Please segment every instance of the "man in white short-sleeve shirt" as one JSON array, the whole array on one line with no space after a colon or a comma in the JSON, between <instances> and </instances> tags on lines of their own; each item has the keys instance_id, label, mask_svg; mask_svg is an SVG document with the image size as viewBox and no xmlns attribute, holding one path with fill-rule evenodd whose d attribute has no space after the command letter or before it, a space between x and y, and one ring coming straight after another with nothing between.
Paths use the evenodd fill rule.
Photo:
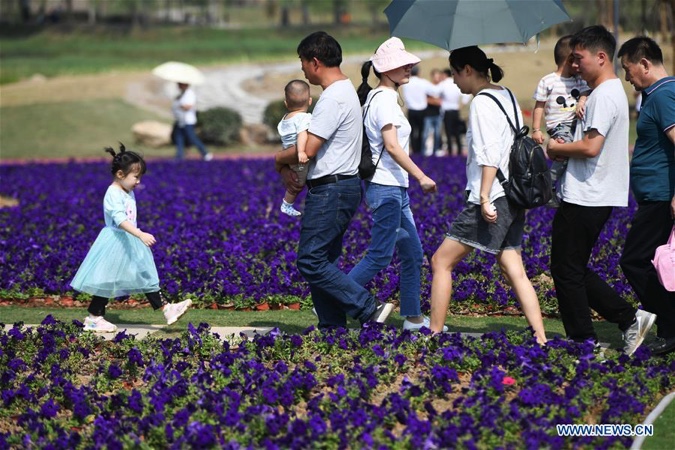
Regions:
<instances>
[{"instance_id":1,"label":"man in white short-sleeve shirt","mask_svg":"<svg viewBox=\"0 0 675 450\"><path fill-rule=\"evenodd\" d=\"M626 354L631 355L641 343L656 317L652 314L637 310L626 301L588 266L591 252L613 208L627 206L629 190L629 157L628 140L629 118L628 102L621 83L614 72L613 60L616 44L613 35L602 26L590 26L575 34L570 41L574 59L573 65L593 90L587 99L585 116L576 130L576 141L567 143L550 139L547 152L551 158L568 157L570 162L561 182L562 203L554 218L552 231L551 272L555 285L561 317L568 337L576 341L597 340L591 318L591 307L609 322L616 323L624 335Z\"/></svg>"},{"instance_id":2,"label":"man in white short-sleeve shirt","mask_svg":"<svg viewBox=\"0 0 675 450\"><path fill-rule=\"evenodd\" d=\"M409 83L402 86L402 94L408 113L408 119L411 125L410 150L412 154L421 154L423 151L423 136L425 112L428 105L427 98L436 94L433 84L429 81L418 76L419 72L419 65L413 67Z\"/></svg>"},{"instance_id":3,"label":"man in white short-sleeve shirt","mask_svg":"<svg viewBox=\"0 0 675 450\"><path fill-rule=\"evenodd\" d=\"M339 43L327 33L320 31L311 34L302 40L297 49L306 79L312 84L321 86L323 91L313 111L305 152L310 160L307 181L308 190L301 226L297 265L300 272L309 284L315 310L319 320L319 328L346 327L346 315L353 317L363 323L370 321L384 322L393 309L390 303L379 304L370 293L338 268L337 261L341 254L343 236L361 201L361 183L357 175L360 158L363 127L360 102L351 81L341 72L342 52ZM288 189L301 190L297 183L297 176L287 165L297 163L297 154L294 146L276 153L276 165Z\"/></svg>"}]
</instances>

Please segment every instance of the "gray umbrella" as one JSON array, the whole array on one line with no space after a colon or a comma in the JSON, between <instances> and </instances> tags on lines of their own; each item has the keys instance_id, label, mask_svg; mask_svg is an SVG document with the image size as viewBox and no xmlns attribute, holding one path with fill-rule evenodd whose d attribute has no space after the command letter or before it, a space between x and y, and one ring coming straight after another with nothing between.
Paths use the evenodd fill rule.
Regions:
<instances>
[{"instance_id":1,"label":"gray umbrella","mask_svg":"<svg viewBox=\"0 0 675 450\"><path fill-rule=\"evenodd\" d=\"M393 0L385 10L390 26L390 35L409 38L426 42L448 50L474 45L517 42L526 43L531 37L555 24L571 20L560 0Z\"/></svg>"}]
</instances>

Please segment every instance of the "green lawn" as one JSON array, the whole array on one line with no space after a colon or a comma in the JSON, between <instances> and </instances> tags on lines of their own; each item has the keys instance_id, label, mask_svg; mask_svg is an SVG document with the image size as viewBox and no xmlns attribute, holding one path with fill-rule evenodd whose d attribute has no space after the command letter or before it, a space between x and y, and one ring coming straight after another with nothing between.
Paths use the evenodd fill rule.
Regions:
<instances>
[{"instance_id":1,"label":"green lawn","mask_svg":"<svg viewBox=\"0 0 675 450\"><path fill-rule=\"evenodd\" d=\"M328 31L338 39L345 53L369 53L388 37L388 27L383 24L377 27L367 26L355 26L340 28L317 25L305 27L234 30L225 30L196 27L168 27L158 26L143 30L108 27L74 29L70 32L62 32L57 29L45 29L32 34L24 33L0 34L0 66L0 85L28 78L37 73L49 77L68 75L130 70L148 70L164 61L175 60L201 65L241 62L283 60L297 58L296 49L299 41L309 33L321 29ZM419 43L414 48L435 48L427 44Z\"/></svg>"},{"instance_id":2,"label":"green lawn","mask_svg":"<svg viewBox=\"0 0 675 450\"><path fill-rule=\"evenodd\" d=\"M642 450L659 450L672 449L675 442L675 401L671 401L667 408L665 410L654 422L654 435L645 439L642 446Z\"/></svg>"},{"instance_id":3,"label":"green lawn","mask_svg":"<svg viewBox=\"0 0 675 450\"><path fill-rule=\"evenodd\" d=\"M308 327L317 323L316 318L310 310L290 310L251 312L203 309L191 309L186 321L180 322L169 328L174 331L183 327L188 321L196 324L204 322L214 326L247 326L278 327L282 330L291 333L298 333ZM447 324L451 331L478 333L505 330L520 330L528 326L524 317L498 316L478 317L453 315L448 317ZM10 306L1 306L0 311L0 322L7 324L18 322L38 324L49 314L62 321L83 320L87 313L85 308L37 308ZM134 309L109 309L105 317L113 323L136 324L163 324L163 316L149 307ZM595 324L600 340L610 344L613 349L622 348L623 344L620 333L614 324L602 321ZM547 318L544 322L549 337L565 335L561 320ZM402 320L394 313L388 321L391 325L402 326ZM358 327L358 322L352 321L349 326Z\"/></svg>"},{"instance_id":4,"label":"green lawn","mask_svg":"<svg viewBox=\"0 0 675 450\"><path fill-rule=\"evenodd\" d=\"M170 146L165 149L147 149L134 145L131 128L134 123L143 120L163 120L152 113L137 108L122 101L123 100L95 100L52 104L48 103L1 108L0 133L0 156L5 160L30 157L36 159L62 157L74 157L105 156L102 150L106 145L116 147L120 141L133 148L143 151L147 155L169 156L175 152Z\"/></svg>"}]
</instances>

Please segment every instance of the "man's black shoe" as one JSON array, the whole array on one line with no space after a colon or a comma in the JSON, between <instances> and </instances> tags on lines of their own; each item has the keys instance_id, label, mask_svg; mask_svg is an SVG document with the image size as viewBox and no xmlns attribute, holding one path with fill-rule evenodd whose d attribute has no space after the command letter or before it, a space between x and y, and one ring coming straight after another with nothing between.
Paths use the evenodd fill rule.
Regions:
<instances>
[{"instance_id":1,"label":"man's black shoe","mask_svg":"<svg viewBox=\"0 0 675 450\"><path fill-rule=\"evenodd\" d=\"M663 338L658 338L654 341L649 344L648 346L654 355L664 355L669 353L675 350L675 337L665 339Z\"/></svg>"}]
</instances>

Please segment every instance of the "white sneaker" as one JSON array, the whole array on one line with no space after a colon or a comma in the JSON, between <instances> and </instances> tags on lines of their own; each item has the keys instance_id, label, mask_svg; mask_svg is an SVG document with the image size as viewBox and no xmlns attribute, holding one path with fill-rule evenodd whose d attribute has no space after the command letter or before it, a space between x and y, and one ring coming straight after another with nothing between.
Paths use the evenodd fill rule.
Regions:
<instances>
[{"instance_id":1,"label":"white sneaker","mask_svg":"<svg viewBox=\"0 0 675 450\"><path fill-rule=\"evenodd\" d=\"M178 303L168 304L164 307L163 312L168 325L170 325L174 323L184 315L192 304L191 298L186 300Z\"/></svg>"},{"instance_id":2,"label":"white sneaker","mask_svg":"<svg viewBox=\"0 0 675 450\"><path fill-rule=\"evenodd\" d=\"M624 348L624 353L629 356L633 354L642 343L646 335L656 320L656 315L643 310L637 310L635 317L635 321L624 333L623 338L626 344Z\"/></svg>"},{"instance_id":3,"label":"white sneaker","mask_svg":"<svg viewBox=\"0 0 675 450\"><path fill-rule=\"evenodd\" d=\"M89 316L84 319L84 330L102 333L109 333L117 331L117 326L105 320L103 316Z\"/></svg>"},{"instance_id":4,"label":"white sneaker","mask_svg":"<svg viewBox=\"0 0 675 450\"><path fill-rule=\"evenodd\" d=\"M203 158L205 162L206 161L211 161L213 158L213 154L209 152L210 153L206 153Z\"/></svg>"},{"instance_id":5,"label":"white sneaker","mask_svg":"<svg viewBox=\"0 0 675 450\"><path fill-rule=\"evenodd\" d=\"M293 217L297 217L301 215L301 212L296 210L293 206L293 205L284 201L283 202L280 209L282 213L286 214Z\"/></svg>"},{"instance_id":6,"label":"white sneaker","mask_svg":"<svg viewBox=\"0 0 675 450\"><path fill-rule=\"evenodd\" d=\"M430 328L430 318L426 316L423 316L423 321L419 323L415 323L408 320L404 320L403 325L403 329L406 330L417 331L423 327ZM443 332L448 332L448 327L444 325L443 328Z\"/></svg>"},{"instance_id":7,"label":"white sneaker","mask_svg":"<svg viewBox=\"0 0 675 450\"><path fill-rule=\"evenodd\" d=\"M370 316L369 320L380 323L384 323L393 310L394 306L392 303L381 303L376 309L374 313Z\"/></svg>"}]
</instances>

